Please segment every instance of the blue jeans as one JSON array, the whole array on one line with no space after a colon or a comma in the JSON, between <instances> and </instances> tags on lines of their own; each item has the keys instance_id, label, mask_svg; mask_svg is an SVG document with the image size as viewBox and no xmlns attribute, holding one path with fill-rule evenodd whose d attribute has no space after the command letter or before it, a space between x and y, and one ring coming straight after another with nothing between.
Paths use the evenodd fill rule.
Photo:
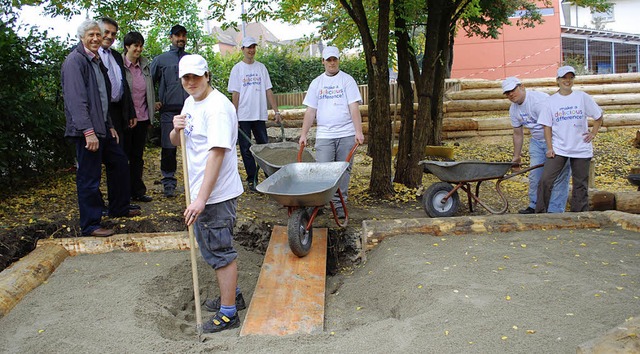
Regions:
<instances>
[{"instance_id":1,"label":"blue jeans","mask_svg":"<svg viewBox=\"0 0 640 354\"><path fill-rule=\"evenodd\" d=\"M238 141L243 162L247 175L247 181L253 182L257 178L256 173L257 169L255 160L250 151L251 142L241 134L239 134ZM268 138L265 121L239 121L239 128L247 137L251 138L252 132L255 139L256 144L264 144L268 143Z\"/></svg>"},{"instance_id":2,"label":"blue jeans","mask_svg":"<svg viewBox=\"0 0 640 354\"><path fill-rule=\"evenodd\" d=\"M332 139L316 139L315 147L316 149L316 160L320 162L346 161L349 154L355 143L355 136L349 136L347 137ZM353 158L352 158L345 174L339 183L339 188L345 203L347 202L348 189L350 178L350 173L353 163ZM332 203L338 208L341 208L340 196L336 193L332 199Z\"/></svg>"},{"instance_id":3,"label":"blue jeans","mask_svg":"<svg viewBox=\"0 0 640 354\"><path fill-rule=\"evenodd\" d=\"M548 210L549 213L561 213L565 211L568 198L569 182L569 178L571 174L570 164L567 162L558 176L554 183L550 199ZM530 161L531 166L545 163L546 159L546 153L547 149L545 141L543 141L531 138L529 147ZM535 210L538 192L538 186L543 172L543 168L538 168L529 172L529 189L528 193L530 202L529 206Z\"/></svg>"}]
</instances>

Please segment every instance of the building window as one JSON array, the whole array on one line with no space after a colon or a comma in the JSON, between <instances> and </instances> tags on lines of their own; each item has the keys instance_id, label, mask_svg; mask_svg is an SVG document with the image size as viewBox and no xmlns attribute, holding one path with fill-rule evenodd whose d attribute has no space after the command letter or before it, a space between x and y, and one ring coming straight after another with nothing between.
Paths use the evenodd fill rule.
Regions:
<instances>
[{"instance_id":1,"label":"building window","mask_svg":"<svg viewBox=\"0 0 640 354\"><path fill-rule=\"evenodd\" d=\"M611 22L615 21L614 14L614 10L613 6L606 12L602 12L592 11L592 17L593 21L601 22Z\"/></svg>"},{"instance_id":2,"label":"building window","mask_svg":"<svg viewBox=\"0 0 640 354\"><path fill-rule=\"evenodd\" d=\"M613 73L612 60L612 43L600 41L596 41L588 40L588 50L589 54L588 63L588 67L593 73L598 74L609 74Z\"/></svg>"},{"instance_id":3,"label":"building window","mask_svg":"<svg viewBox=\"0 0 640 354\"><path fill-rule=\"evenodd\" d=\"M615 63L615 72L619 73L638 72L638 68L637 65L638 61L637 54L638 47L637 45L622 43L614 43Z\"/></svg>"},{"instance_id":4,"label":"building window","mask_svg":"<svg viewBox=\"0 0 640 354\"><path fill-rule=\"evenodd\" d=\"M554 8L537 8L537 11L543 16L553 16L554 14ZM518 10L511 15L510 18L520 18L526 15L527 14L527 10Z\"/></svg>"},{"instance_id":5,"label":"building window","mask_svg":"<svg viewBox=\"0 0 640 354\"><path fill-rule=\"evenodd\" d=\"M586 43L585 39L572 38L562 37L562 60L564 65L571 65L579 71L581 71L580 69L586 70L586 65L587 61L585 57L586 55Z\"/></svg>"}]
</instances>

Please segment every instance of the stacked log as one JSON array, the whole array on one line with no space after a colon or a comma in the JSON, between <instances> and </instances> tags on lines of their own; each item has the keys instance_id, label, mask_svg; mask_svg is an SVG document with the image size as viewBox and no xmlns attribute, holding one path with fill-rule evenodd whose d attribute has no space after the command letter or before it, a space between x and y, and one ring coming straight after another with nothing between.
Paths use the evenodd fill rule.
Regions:
<instances>
[{"instance_id":1,"label":"stacked log","mask_svg":"<svg viewBox=\"0 0 640 354\"><path fill-rule=\"evenodd\" d=\"M513 133L508 114L510 103L502 93L500 80L491 81L485 80L460 80L455 84L461 91L447 93L443 105L443 138L447 139L480 136L509 135ZM635 73L623 74L580 76L576 77L574 88L591 94L594 99L605 111L604 122L602 131L632 127L640 127L640 113L610 114L605 113L616 110L640 110L640 73ZM556 78L543 78L541 79L522 79L523 84L530 89L551 93L557 92ZM301 128L306 109L293 109L282 112L284 128ZM401 104L390 104L390 121L393 125L393 130L397 134L400 128L400 116ZM364 104L360 108L365 136L368 134L368 105ZM267 123L268 127L278 126L271 120ZM418 104L414 103L414 112L418 111ZM270 111L270 119L273 119L273 111Z\"/></svg>"}]
</instances>

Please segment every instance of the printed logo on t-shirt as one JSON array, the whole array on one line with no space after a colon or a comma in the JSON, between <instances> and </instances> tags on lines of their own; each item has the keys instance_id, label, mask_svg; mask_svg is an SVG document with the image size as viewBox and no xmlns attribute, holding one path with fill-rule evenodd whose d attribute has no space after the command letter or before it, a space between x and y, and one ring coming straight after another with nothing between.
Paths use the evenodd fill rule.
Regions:
<instances>
[{"instance_id":1,"label":"printed logo on t-shirt","mask_svg":"<svg viewBox=\"0 0 640 354\"><path fill-rule=\"evenodd\" d=\"M554 115L554 121L558 122L570 120L582 120L584 116L583 115L583 110L578 107L579 106L568 106L559 108Z\"/></svg>"},{"instance_id":2,"label":"printed logo on t-shirt","mask_svg":"<svg viewBox=\"0 0 640 354\"><path fill-rule=\"evenodd\" d=\"M527 112L520 112L520 117L522 120L524 124L533 124L537 123L535 119Z\"/></svg>"},{"instance_id":3,"label":"printed logo on t-shirt","mask_svg":"<svg viewBox=\"0 0 640 354\"><path fill-rule=\"evenodd\" d=\"M186 113L185 116L185 129L184 127L185 135L190 137L193 132L194 127L193 122L193 117L188 113Z\"/></svg>"},{"instance_id":4,"label":"printed logo on t-shirt","mask_svg":"<svg viewBox=\"0 0 640 354\"><path fill-rule=\"evenodd\" d=\"M318 98L319 100L326 99L334 99L343 98L345 93L344 94L344 89L336 85L332 85L321 88L318 93Z\"/></svg>"},{"instance_id":5,"label":"printed logo on t-shirt","mask_svg":"<svg viewBox=\"0 0 640 354\"><path fill-rule=\"evenodd\" d=\"M244 87L257 85L261 85L261 76L255 73L245 75L242 81L243 88Z\"/></svg>"}]
</instances>

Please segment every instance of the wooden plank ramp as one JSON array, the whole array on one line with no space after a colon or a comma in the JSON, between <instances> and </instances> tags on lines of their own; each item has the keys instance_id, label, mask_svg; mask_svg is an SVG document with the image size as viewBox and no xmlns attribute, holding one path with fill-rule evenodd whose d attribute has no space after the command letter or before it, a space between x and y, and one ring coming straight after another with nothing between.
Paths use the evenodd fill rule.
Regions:
<instances>
[{"instance_id":1,"label":"wooden plank ramp","mask_svg":"<svg viewBox=\"0 0 640 354\"><path fill-rule=\"evenodd\" d=\"M274 226L258 280L251 302L240 332L240 336L253 335L270 335L281 336L293 334L310 334L323 332L324 316L326 271L327 243L327 228L313 229L313 242L310 252L307 256L300 258L293 254L288 245L287 227L281 226Z\"/></svg>"}]
</instances>

